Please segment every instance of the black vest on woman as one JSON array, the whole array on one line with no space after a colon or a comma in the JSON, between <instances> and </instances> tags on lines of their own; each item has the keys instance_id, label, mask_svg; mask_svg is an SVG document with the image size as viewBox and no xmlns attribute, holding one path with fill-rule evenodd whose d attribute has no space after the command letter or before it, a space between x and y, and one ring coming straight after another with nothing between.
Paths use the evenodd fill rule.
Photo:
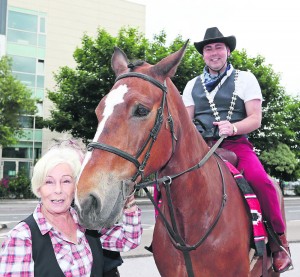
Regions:
<instances>
[{"instance_id":1,"label":"black vest on woman","mask_svg":"<svg viewBox=\"0 0 300 277\"><path fill-rule=\"evenodd\" d=\"M31 232L32 242L32 254L34 262L34 275L37 277L65 277L56 259L52 243L49 234L42 235L35 220L34 219L32 214L24 220L30 228ZM104 264L102 248L100 240L100 234L96 231L86 230L85 235L87 239L91 249L93 258L93 263L90 277L103 277L103 272Z\"/></svg>"}]
</instances>

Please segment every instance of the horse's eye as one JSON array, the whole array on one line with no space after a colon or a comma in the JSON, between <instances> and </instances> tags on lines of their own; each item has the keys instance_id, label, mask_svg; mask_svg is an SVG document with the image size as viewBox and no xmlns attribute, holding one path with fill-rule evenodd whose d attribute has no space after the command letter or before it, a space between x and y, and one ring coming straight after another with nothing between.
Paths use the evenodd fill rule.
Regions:
<instances>
[{"instance_id":1,"label":"horse's eye","mask_svg":"<svg viewBox=\"0 0 300 277\"><path fill-rule=\"evenodd\" d=\"M148 115L150 111L144 106L140 104L136 107L136 108L134 112L134 116L141 117L147 116Z\"/></svg>"}]
</instances>

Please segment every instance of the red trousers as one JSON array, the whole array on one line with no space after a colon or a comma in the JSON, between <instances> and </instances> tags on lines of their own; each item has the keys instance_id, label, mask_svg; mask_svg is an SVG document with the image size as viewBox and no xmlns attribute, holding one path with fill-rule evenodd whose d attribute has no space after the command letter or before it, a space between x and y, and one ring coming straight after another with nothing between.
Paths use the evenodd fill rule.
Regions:
<instances>
[{"instance_id":1,"label":"red trousers","mask_svg":"<svg viewBox=\"0 0 300 277\"><path fill-rule=\"evenodd\" d=\"M271 224L276 233L284 233L286 228L285 223L282 217L279 200L277 194L275 187L270 178L264 169L261 163L253 149L253 145L249 142L247 138L243 137L236 140L232 140L228 139L222 143L221 147L232 151L236 154L239 160L237 168L239 171L243 171L243 174L248 183L250 184L260 203L263 215L267 221Z\"/></svg>"}]
</instances>

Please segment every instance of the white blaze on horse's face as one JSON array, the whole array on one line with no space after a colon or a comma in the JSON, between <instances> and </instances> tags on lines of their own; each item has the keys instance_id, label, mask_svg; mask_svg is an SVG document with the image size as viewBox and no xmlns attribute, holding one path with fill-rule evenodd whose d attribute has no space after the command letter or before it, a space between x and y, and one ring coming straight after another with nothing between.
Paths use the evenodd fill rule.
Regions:
<instances>
[{"instance_id":1,"label":"white blaze on horse's face","mask_svg":"<svg viewBox=\"0 0 300 277\"><path fill-rule=\"evenodd\" d=\"M99 122L97 130L93 140L93 142L97 142L100 136L109 117L113 112L115 106L123 102L124 102L124 97L129 90L128 89L127 85L125 84L126 85L121 85L117 88L113 90L112 89L105 100L105 107L103 113L103 117L101 121ZM92 154L92 152L91 151L86 153L84 160L82 164L81 170L78 176L78 181L86 165L90 159ZM81 209L80 204L77 198L77 194L76 192L75 198L75 202L79 209L80 211Z\"/></svg>"},{"instance_id":2,"label":"white blaze on horse's face","mask_svg":"<svg viewBox=\"0 0 300 277\"><path fill-rule=\"evenodd\" d=\"M124 102L124 97L127 92L128 92L128 88L126 84L125 85L121 85L117 88L111 91L110 92L105 100L105 107L103 113L103 119L99 122L96 134L95 135L93 141L96 143L102 132L106 122L111 114L112 114L115 106L123 102Z\"/></svg>"}]
</instances>

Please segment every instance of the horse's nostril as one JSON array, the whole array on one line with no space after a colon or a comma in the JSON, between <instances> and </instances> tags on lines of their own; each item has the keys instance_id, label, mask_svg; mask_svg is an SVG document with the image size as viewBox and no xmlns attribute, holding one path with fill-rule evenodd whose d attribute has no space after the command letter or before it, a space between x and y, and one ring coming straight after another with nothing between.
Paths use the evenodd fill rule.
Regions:
<instances>
[{"instance_id":1,"label":"horse's nostril","mask_svg":"<svg viewBox=\"0 0 300 277\"><path fill-rule=\"evenodd\" d=\"M85 202L84 202L82 206L83 208L83 213L84 215L88 215L92 212L100 211L101 207L101 203L99 198L96 196L92 194L91 193Z\"/></svg>"},{"instance_id":2,"label":"horse's nostril","mask_svg":"<svg viewBox=\"0 0 300 277\"><path fill-rule=\"evenodd\" d=\"M95 207L95 210L98 210L98 207L100 203L99 204L98 197L93 196L95 195L90 195L90 197L92 200L90 201L92 201L91 205L94 209Z\"/></svg>"}]
</instances>

